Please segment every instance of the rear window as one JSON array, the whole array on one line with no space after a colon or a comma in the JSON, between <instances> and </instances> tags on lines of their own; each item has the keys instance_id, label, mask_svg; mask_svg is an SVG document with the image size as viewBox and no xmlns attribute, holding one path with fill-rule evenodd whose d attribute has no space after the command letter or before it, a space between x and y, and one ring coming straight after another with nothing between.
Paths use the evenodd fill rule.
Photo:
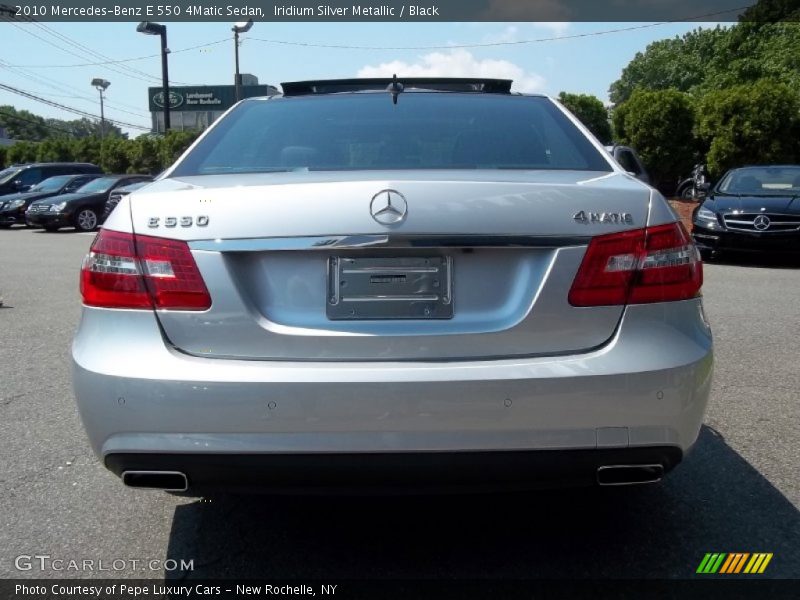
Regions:
<instances>
[{"instance_id":1,"label":"rear window","mask_svg":"<svg viewBox=\"0 0 800 600\"><path fill-rule=\"evenodd\" d=\"M377 93L347 94L248 101L240 105L211 130L176 168L173 176L294 170L497 169L545 169L611 171L609 164L595 147L550 100L540 97L443 93L404 92L393 105L390 94Z\"/></svg>"}]
</instances>

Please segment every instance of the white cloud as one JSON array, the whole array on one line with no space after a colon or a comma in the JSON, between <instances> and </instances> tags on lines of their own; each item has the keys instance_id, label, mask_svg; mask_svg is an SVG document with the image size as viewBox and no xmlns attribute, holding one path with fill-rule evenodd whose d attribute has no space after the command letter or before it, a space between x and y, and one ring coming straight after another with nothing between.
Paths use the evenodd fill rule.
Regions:
<instances>
[{"instance_id":1,"label":"white cloud","mask_svg":"<svg viewBox=\"0 0 800 600\"><path fill-rule=\"evenodd\" d=\"M544 90L546 81L540 74L527 72L519 66L506 60L478 59L465 49L454 49L446 52L435 52L421 56L417 62L413 63L397 60L373 66L368 65L358 70L358 77L390 77L396 73L399 77L407 76L430 77L478 77L508 79L514 79L513 90L521 92L540 92Z\"/></svg>"},{"instance_id":2,"label":"white cloud","mask_svg":"<svg viewBox=\"0 0 800 600\"><path fill-rule=\"evenodd\" d=\"M507 27L499 33L490 33L483 36L481 43L487 44L492 43L503 43L514 42L518 40L518 36L519 30L517 26L513 25Z\"/></svg>"},{"instance_id":3,"label":"white cloud","mask_svg":"<svg viewBox=\"0 0 800 600\"><path fill-rule=\"evenodd\" d=\"M535 26L546 30L550 32L553 36L560 37L564 36L570 27L570 23L562 21L555 21L551 22L540 22L534 23Z\"/></svg>"}]
</instances>

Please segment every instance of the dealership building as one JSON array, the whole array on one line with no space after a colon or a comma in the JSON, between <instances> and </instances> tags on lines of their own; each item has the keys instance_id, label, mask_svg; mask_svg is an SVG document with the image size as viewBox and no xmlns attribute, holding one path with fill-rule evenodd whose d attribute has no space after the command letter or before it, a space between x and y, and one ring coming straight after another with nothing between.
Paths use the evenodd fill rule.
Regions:
<instances>
[{"instance_id":1,"label":"dealership building","mask_svg":"<svg viewBox=\"0 0 800 600\"><path fill-rule=\"evenodd\" d=\"M170 119L171 129L179 131L186 130L204 130L235 103L235 85L218 85L216 86L192 86L170 87ZM148 92L148 100L153 132L164 133L164 95L161 87L149 87ZM276 95L279 91L275 86L259 84L255 75L242 74L241 98Z\"/></svg>"}]
</instances>

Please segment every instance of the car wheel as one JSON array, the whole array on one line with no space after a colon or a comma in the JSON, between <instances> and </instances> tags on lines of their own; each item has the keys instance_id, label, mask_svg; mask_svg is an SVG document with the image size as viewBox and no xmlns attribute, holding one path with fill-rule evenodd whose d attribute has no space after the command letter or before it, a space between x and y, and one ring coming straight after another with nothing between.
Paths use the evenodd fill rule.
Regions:
<instances>
[{"instance_id":1,"label":"car wheel","mask_svg":"<svg viewBox=\"0 0 800 600\"><path fill-rule=\"evenodd\" d=\"M94 231L98 225L98 217L96 212L89 208L85 208L78 211L75 217L74 223L77 230L87 232Z\"/></svg>"},{"instance_id":2,"label":"car wheel","mask_svg":"<svg viewBox=\"0 0 800 600\"><path fill-rule=\"evenodd\" d=\"M50 225L46 225L48 226L44 226L45 231L50 232L54 232L58 231L59 227Z\"/></svg>"},{"instance_id":3,"label":"car wheel","mask_svg":"<svg viewBox=\"0 0 800 600\"><path fill-rule=\"evenodd\" d=\"M11 224L9 223L3 223L1 224L0 225L0 229L7 229L11 227Z\"/></svg>"}]
</instances>

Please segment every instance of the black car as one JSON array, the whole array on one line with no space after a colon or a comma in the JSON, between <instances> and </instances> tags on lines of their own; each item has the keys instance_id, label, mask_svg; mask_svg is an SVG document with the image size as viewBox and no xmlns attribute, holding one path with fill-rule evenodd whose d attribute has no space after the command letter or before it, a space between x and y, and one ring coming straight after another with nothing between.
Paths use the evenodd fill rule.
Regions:
<instances>
[{"instance_id":1,"label":"black car","mask_svg":"<svg viewBox=\"0 0 800 600\"><path fill-rule=\"evenodd\" d=\"M89 163L32 163L20 165L13 165L0 171L0 197L25 191L44 180L54 176L77 174L102 174L102 169L96 165Z\"/></svg>"},{"instance_id":2,"label":"black car","mask_svg":"<svg viewBox=\"0 0 800 600\"><path fill-rule=\"evenodd\" d=\"M101 218L101 223L105 221L114 209L119 203L122 198L134 191L148 184L150 181L142 181L118 188L111 192L105 206L103 214Z\"/></svg>"},{"instance_id":3,"label":"black car","mask_svg":"<svg viewBox=\"0 0 800 600\"><path fill-rule=\"evenodd\" d=\"M26 221L29 225L42 227L48 231L55 231L63 227L74 227L80 231L93 231L98 226L110 193L114 190L133 183L145 181L152 181L152 177L148 175L105 175L89 182L74 193L66 194L54 198L33 202L26 212Z\"/></svg>"},{"instance_id":4,"label":"black car","mask_svg":"<svg viewBox=\"0 0 800 600\"><path fill-rule=\"evenodd\" d=\"M800 166L795 165L779 166L755 166L739 168L728 171L693 213L693 237L702 254L707 257L724 250L741 251L770 250L784 252L800 252Z\"/></svg>"},{"instance_id":5,"label":"black car","mask_svg":"<svg viewBox=\"0 0 800 600\"><path fill-rule=\"evenodd\" d=\"M90 181L99 177L101 174L85 174L81 175L62 175L49 178L35 185L25 192L0 197L0 228L8 228L15 224L26 224L25 215L26 210L33 202L60 195L74 192Z\"/></svg>"}]
</instances>

